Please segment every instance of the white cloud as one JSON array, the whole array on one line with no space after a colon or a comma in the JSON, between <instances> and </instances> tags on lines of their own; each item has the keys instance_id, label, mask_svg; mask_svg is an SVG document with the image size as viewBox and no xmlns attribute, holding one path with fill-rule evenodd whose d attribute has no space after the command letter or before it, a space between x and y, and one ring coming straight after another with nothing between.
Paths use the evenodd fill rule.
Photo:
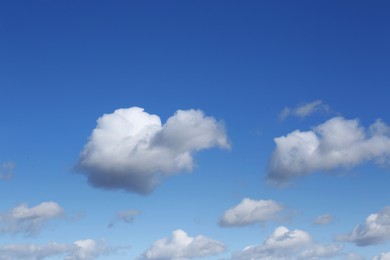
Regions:
<instances>
[{"instance_id":1,"label":"white cloud","mask_svg":"<svg viewBox=\"0 0 390 260\"><path fill-rule=\"evenodd\" d=\"M15 167L15 164L12 162L7 162L0 164L0 180L8 180L12 178L13 176L13 171Z\"/></svg>"},{"instance_id":2,"label":"white cloud","mask_svg":"<svg viewBox=\"0 0 390 260\"><path fill-rule=\"evenodd\" d=\"M334 257L340 255L341 251L343 250L343 246L339 244L333 244L331 245L313 245L309 248L300 253L300 259L310 259L327 258Z\"/></svg>"},{"instance_id":3,"label":"white cloud","mask_svg":"<svg viewBox=\"0 0 390 260\"><path fill-rule=\"evenodd\" d=\"M0 246L0 260L16 260L20 259L27 260L39 260L49 258L47 257L63 256L65 260L87 260L94 259L100 256L107 255L114 253L118 250L116 249L108 247L103 241L97 241L89 239L85 240L78 240L71 244L50 242L42 245L32 244L12 244Z\"/></svg>"},{"instance_id":4,"label":"white cloud","mask_svg":"<svg viewBox=\"0 0 390 260\"><path fill-rule=\"evenodd\" d=\"M194 258L199 257L203 257L220 253L224 252L226 249L224 244L220 242L211 239L200 235L195 237L191 237L187 235L187 233L182 230L177 230L172 233L172 236L168 238L164 238L156 241L139 259L150 260L148 259L161 260L182 260Z\"/></svg>"},{"instance_id":5,"label":"white cloud","mask_svg":"<svg viewBox=\"0 0 390 260\"><path fill-rule=\"evenodd\" d=\"M245 248L240 252L234 253L231 260L252 260L256 259L271 260L306 259L314 259L329 258L341 255L341 251L343 250L343 246L338 244L324 245L316 244L307 232L300 230L290 230L283 226L279 226L274 231L262 244L249 246Z\"/></svg>"},{"instance_id":6,"label":"white cloud","mask_svg":"<svg viewBox=\"0 0 390 260\"><path fill-rule=\"evenodd\" d=\"M364 224L358 225L347 235L341 235L337 238L342 241L354 242L358 246L365 246L377 244L382 243L390 239L390 206L387 206L377 213L371 214L367 217Z\"/></svg>"},{"instance_id":7,"label":"white cloud","mask_svg":"<svg viewBox=\"0 0 390 260\"><path fill-rule=\"evenodd\" d=\"M93 131L88 142L81 153L77 168L87 176L89 181L93 186L108 189L123 189L130 192L136 192L142 194L148 194L167 177L180 172L193 170L193 154L203 149L214 147L230 148L223 124L216 121L213 117L205 116L201 110L179 110L162 125L160 118L156 115L148 114L141 108L133 107L125 109L119 109L110 114L105 114L97 120L97 126Z\"/></svg>"},{"instance_id":8,"label":"white cloud","mask_svg":"<svg viewBox=\"0 0 390 260\"><path fill-rule=\"evenodd\" d=\"M343 258L345 260L362 260L366 259L362 256L355 253L350 253L346 254Z\"/></svg>"},{"instance_id":9,"label":"white cloud","mask_svg":"<svg viewBox=\"0 0 390 260\"><path fill-rule=\"evenodd\" d=\"M36 235L42 228L46 224L51 220L59 218L63 215L63 209L56 203L51 201L49 202L44 202L34 207L29 208L26 204L22 204L5 213L0 213L0 233L23 233L29 236Z\"/></svg>"},{"instance_id":10,"label":"white cloud","mask_svg":"<svg viewBox=\"0 0 390 260\"><path fill-rule=\"evenodd\" d=\"M319 216L314 220L314 224L320 225L324 225L328 224L332 222L333 218L331 214L324 214Z\"/></svg>"},{"instance_id":11,"label":"white cloud","mask_svg":"<svg viewBox=\"0 0 390 260\"><path fill-rule=\"evenodd\" d=\"M75 247L72 249L64 259L67 260L85 260L94 259L100 256L114 253L114 252L118 250L108 247L105 242L101 241L98 241L90 239L85 239L87 240L79 240L74 242Z\"/></svg>"},{"instance_id":12,"label":"white cloud","mask_svg":"<svg viewBox=\"0 0 390 260\"><path fill-rule=\"evenodd\" d=\"M325 111L323 112L329 111L329 107L326 105L320 100L315 100L315 101L308 103L303 104L294 108L291 108L285 107L279 115L279 120L283 120L289 116L295 116L301 118L307 117L315 112L320 111Z\"/></svg>"},{"instance_id":13,"label":"white cloud","mask_svg":"<svg viewBox=\"0 0 390 260\"><path fill-rule=\"evenodd\" d=\"M359 124L358 120L349 120L339 117L335 117L316 127L312 130L303 132L299 130L294 131L285 136L275 138L276 148L271 157L268 167L268 172L267 176L269 183L277 185L283 185L288 183L292 178L307 175L315 172L336 169L340 167L350 167L372 160L380 164L388 164L390 161L390 134L389 127L379 119L366 130Z\"/></svg>"},{"instance_id":14,"label":"white cloud","mask_svg":"<svg viewBox=\"0 0 390 260\"><path fill-rule=\"evenodd\" d=\"M4 245L0 247L0 260L12 260L19 259L38 260L47 258L47 257L63 255L64 253L73 249L72 245L56 243L55 242L51 242L44 245L26 244L14 244Z\"/></svg>"},{"instance_id":15,"label":"white cloud","mask_svg":"<svg viewBox=\"0 0 390 260\"><path fill-rule=\"evenodd\" d=\"M390 252L386 253L383 253L377 256L373 257L373 260L390 260Z\"/></svg>"},{"instance_id":16,"label":"white cloud","mask_svg":"<svg viewBox=\"0 0 390 260\"><path fill-rule=\"evenodd\" d=\"M263 223L267 221L274 220L278 218L278 214L285 208L281 204L276 202L272 200L253 200L248 198L244 198L238 205L226 211L221 218L219 224L224 227L237 226L242 226L251 224L256 223Z\"/></svg>"},{"instance_id":17,"label":"white cloud","mask_svg":"<svg viewBox=\"0 0 390 260\"><path fill-rule=\"evenodd\" d=\"M118 212L114 220L112 220L108 226L110 228L114 226L119 221L127 223L132 223L134 220L136 216L140 214L140 211L136 210L124 210L126 211L122 211Z\"/></svg>"},{"instance_id":18,"label":"white cloud","mask_svg":"<svg viewBox=\"0 0 390 260\"><path fill-rule=\"evenodd\" d=\"M237 260L243 260L262 259L266 260L277 259L293 259L289 257L296 253L301 249L313 244L311 236L307 233L303 231L299 230L290 230L283 226L281 226L276 228L274 232L260 245L249 246L245 248L240 252L233 254L232 259Z\"/></svg>"}]
</instances>

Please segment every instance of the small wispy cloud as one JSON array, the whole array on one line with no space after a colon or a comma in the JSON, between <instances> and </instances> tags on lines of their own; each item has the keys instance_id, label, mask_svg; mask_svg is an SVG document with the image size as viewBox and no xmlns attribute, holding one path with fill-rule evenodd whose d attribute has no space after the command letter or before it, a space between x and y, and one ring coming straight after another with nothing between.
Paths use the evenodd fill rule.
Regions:
<instances>
[{"instance_id":1,"label":"small wispy cloud","mask_svg":"<svg viewBox=\"0 0 390 260\"><path fill-rule=\"evenodd\" d=\"M243 226L252 224L257 223L264 223L268 221L274 221L279 218L279 214L285 207L281 204L272 200L253 200L248 198L244 198L239 204L232 208L225 211L219 222L219 226L226 227Z\"/></svg>"},{"instance_id":2,"label":"small wispy cloud","mask_svg":"<svg viewBox=\"0 0 390 260\"><path fill-rule=\"evenodd\" d=\"M0 179L5 180L10 180L13 176L13 171L15 167L15 164L13 162L9 161L10 162L7 162L0 164Z\"/></svg>"},{"instance_id":3,"label":"small wispy cloud","mask_svg":"<svg viewBox=\"0 0 390 260\"><path fill-rule=\"evenodd\" d=\"M61 257L65 260L90 260L95 259L101 256L106 256L117 253L120 250L128 248L128 247L113 248L108 246L104 240L98 240L87 239L83 240L79 240L72 243L62 243L50 242L46 244L8 244L0 246L0 260L32 260L45 259L51 257Z\"/></svg>"},{"instance_id":4,"label":"small wispy cloud","mask_svg":"<svg viewBox=\"0 0 390 260\"><path fill-rule=\"evenodd\" d=\"M137 210L124 210L126 211L122 211L118 212L114 219L109 223L108 228L111 228L119 222L129 223L127 224L129 224L133 222L136 216L137 216L142 213L141 212Z\"/></svg>"},{"instance_id":5,"label":"small wispy cloud","mask_svg":"<svg viewBox=\"0 0 390 260\"><path fill-rule=\"evenodd\" d=\"M330 224L332 222L333 218L334 217L330 214L324 214L319 216L314 219L313 223L317 225L323 225Z\"/></svg>"},{"instance_id":6,"label":"small wispy cloud","mask_svg":"<svg viewBox=\"0 0 390 260\"><path fill-rule=\"evenodd\" d=\"M50 201L48 202L44 202L36 206L30 208L27 204L22 204L14 208L9 211L4 213L0 213L0 234L10 233L11 234L16 234L20 233L29 236L33 236L40 232L43 227L51 220L60 218L64 215L64 210L55 202Z\"/></svg>"},{"instance_id":7,"label":"small wispy cloud","mask_svg":"<svg viewBox=\"0 0 390 260\"><path fill-rule=\"evenodd\" d=\"M320 100L316 100L314 101L309 103L305 103L297 106L294 108L285 107L279 115L279 120L282 121L288 117L291 116L299 117L300 118L304 118L316 112L329 112L330 110L329 106L325 104Z\"/></svg>"}]
</instances>

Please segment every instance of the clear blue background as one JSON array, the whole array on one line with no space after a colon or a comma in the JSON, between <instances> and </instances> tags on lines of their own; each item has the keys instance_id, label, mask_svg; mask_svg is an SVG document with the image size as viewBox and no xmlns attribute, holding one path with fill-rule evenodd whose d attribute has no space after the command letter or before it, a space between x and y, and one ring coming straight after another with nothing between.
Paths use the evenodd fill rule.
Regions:
<instances>
[{"instance_id":1,"label":"clear blue background","mask_svg":"<svg viewBox=\"0 0 390 260\"><path fill-rule=\"evenodd\" d=\"M386 1L97 1L14 1L0 2L0 162L13 161L16 165L13 180L0 182L0 211L6 211L21 203L27 203L31 206L52 200L60 204L70 216L81 214L81 219L74 222L68 221L52 224L35 238L7 235L0 236L0 245L10 243L44 243L51 241L70 243L76 240L105 238L110 245L132 245L125 257L132 259L143 252L157 239L167 236L174 230L180 228L192 235L201 234L226 243L229 249L222 257L251 244L259 244L279 223L270 223L263 227L257 226L221 229L216 223L223 212L241 201L245 197L276 200L295 210L296 214L285 226L307 230L319 242L330 243L336 234L347 233L370 214L390 204L389 169L367 164L341 173L317 174L298 180L290 189L269 188L264 181L267 161L274 148L273 138L286 134L296 129L308 130L330 118L331 114L317 114L306 119L288 118L282 123L277 120L283 108L320 99L334 111L349 119L358 118L366 127L380 117L389 124L390 42L390 3ZM198 108L225 122L232 148L230 152L215 150L203 151L196 155L197 166L192 173L170 178L148 197L128 193L98 190L90 187L83 176L74 173L72 169L99 116L130 106L142 106L147 112L159 115L163 122L178 109ZM110 230L106 227L117 211L136 208L142 212L131 225L120 224ZM356 252L369 257L389 249L388 244L360 248L346 244L346 252ZM329 212L335 216L334 224L324 227L315 227L310 224L314 217Z\"/></svg>"}]
</instances>

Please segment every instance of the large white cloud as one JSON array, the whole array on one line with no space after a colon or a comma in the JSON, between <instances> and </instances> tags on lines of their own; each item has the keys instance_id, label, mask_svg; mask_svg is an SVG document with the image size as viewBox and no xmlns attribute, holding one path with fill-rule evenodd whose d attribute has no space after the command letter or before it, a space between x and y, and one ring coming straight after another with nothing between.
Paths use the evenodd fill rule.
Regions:
<instances>
[{"instance_id":1,"label":"large white cloud","mask_svg":"<svg viewBox=\"0 0 390 260\"><path fill-rule=\"evenodd\" d=\"M158 116L146 113L142 108L134 107L125 109L119 109L110 114L105 114L97 120L97 126L93 131L88 142L81 153L77 168L88 176L88 180L93 186L108 189L121 189L142 194L148 194L168 176L184 171L190 171L193 167L193 154L200 150L213 147L230 148L223 124L217 121L213 117L205 116L201 110L179 110L163 124Z\"/></svg>"},{"instance_id":2,"label":"large white cloud","mask_svg":"<svg viewBox=\"0 0 390 260\"><path fill-rule=\"evenodd\" d=\"M244 198L239 204L232 208L227 210L223 215L220 220L219 224L224 227L235 226L242 226L251 224L256 223L263 223L270 220L275 220L278 218L278 214L284 209L283 205L272 200L253 200L248 198Z\"/></svg>"},{"instance_id":3,"label":"large white cloud","mask_svg":"<svg viewBox=\"0 0 390 260\"><path fill-rule=\"evenodd\" d=\"M337 238L342 241L347 241L355 243L358 246L365 246L377 244L382 243L390 239L390 206L387 206L377 213L370 214L366 219L364 224L357 225L348 235L341 235Z\"/></svg>"},{"instance_id":4,"label":"large white cloud","mask_svg":"<svg viewBox=\"0 0 390 260\"><path fill-rule=\"evenodd\" d=\"M38 245L40 244L11 244L0 246L0 260L39 260L51 257L58 257L62 256L64 260L87 260L94 259L100 256L115 253L118 249L108 247L104 241L99 241L88 239L84 240L79 240L70 244L50 242L46 244Z\"/></svg>"},{"instance_id":5,"label":"large white cloud","mask_svg":"<svg viewBox=\"0 0 390 260\"><path fill-rule=\"evenodd\" d=\"M315 259L331 257L340 254L343 247L340 245L322 245L316 244L307 232L300 230L290 230L283 226L279 226L274 231L262 244L249 246L245 248L241 251L233 254L232 260L251 260L255 259L272 260L305 259Z\"/></svg>"},{"instance_id":6,"label":"large white cloud","mask_svg":"<svg viewBox=\"0 0 390 260\"><path fill-rule=\"evenodd\" d=\"M164 238L156 241L139 259L147 260L151 259L156 260L182 260L212 255L224 252L226 249L225 245L222 243L200 235L195 237L191 237L187 235L187 233L182 230L175 230L170 238Z\"/></svg>"},{"instance_id":7,"label":"large white cloud","mask_svg":"<svg viewBox=\"0 0 390 260\"><path fill-rule=\"evenodd\" d=\"M0 213L0 233L10 233L14 234L19 233L23 233L29 236L36 235L42 228L46 224L51 220L56 219L62 217L64 212L62 208L55 202L50 201L48 202L44 202L34 207L29 208L26 204L22 204L5 213Z\"/></svg>"},{"instance_id":8,"label":"large white cloud","mask_svg":"<svg viewBox=\"0 0 390 260\"><path fill-rule=\"evenodd\" d=\"M308 103L303 104L298 106L294 108L285 107L280 114L279 117L280 120L283 120L289 116L295 116L301 118L307 117L317 111L328 111L330 110L328 106L324 104L321 100L315 100L315 101Z\"/></svg>"},{"instance_id":9,"label":"large white cloud","mask_svg":"<svg viewBox=\"0 0 390 260\"><path fill-rule=\"evenodd\" d=\"M296 130L290 133L286 136L275 138L276 148L271 157L268 167L268 173L267 177L270 183L278 185L282 185L288 183L292 178L307 175L315 172L336 169L340 167L351 167L367 161L372 160L381 164L386 164L390 162L390 128L379 119L366 130L359 124L358 120L349 120L339 117L335 117L309 131L304 131Z\"/></svg>"}]
</instances>

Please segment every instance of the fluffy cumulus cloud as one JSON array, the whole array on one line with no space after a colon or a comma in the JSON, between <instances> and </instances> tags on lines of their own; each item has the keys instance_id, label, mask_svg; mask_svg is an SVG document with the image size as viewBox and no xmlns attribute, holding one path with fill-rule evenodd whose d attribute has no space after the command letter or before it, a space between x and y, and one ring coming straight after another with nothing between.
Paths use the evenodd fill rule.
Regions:
<instances>
[{"instance_id":1,"label":"fluffy cumulus cloud","mask_svg":"<svg viewBox=\"0 0 390 260\"><path fill-rule=\"evenodd\" d=\"M319 225L324 225L328 224L332 222L333 218L331 214L323 214L325 215L321 215L315 218L314 223L314 224Z\"/></svg>"},{"instance_id":2,"label":"fluffy cumulus cloud","mask_svg":"<svg viewBox=\"0 0 390 260\"><path fill-rule=\"evenodd\" d=\"M226 148L230 147L223 124L212 117L206 116L201 110L179 110L163 124L157 115L150 114L137 106L125 109L119 109L110 114L105 114L97 120L97 126L93 131L79 158L77 169L86 175L93 186L108 189L121 189L142 194L148 194L167 177L185 171L190 171L193 167L193 154L203 149L214 147Z\"/></svg>"},{"instance_id":3,"label":"fluffy cumulus cloud","mask_svg":"<svg viewBox=\"0 0 390 260\"><path fill-rule=\"evenodd\" d=\"M241 226L248 225L256 223L263 223L270 220L274 220L278 218L278 214L284 209L283 205L272 200L253 200L248 198L244 198L239 204L232 208L225 211L219 222L220 226L225 227L237 226Z\"/></svg>"},{"instance_id":4,"label":"fluffy cumulus cloud","mask_svg":"<svg viewBox=\"0 0 390 260\"><path fill-rule=\"evenodd\" d=\"M388 164L390 161L390 127L379 119L374 123L367 130L360 126L358 120L347 120L341 117L335 117L309 131L304 131L296 130L285 136L275 138L276 148L271 157L268 167L268 171L267 178L271 184L281 185L288 183L292 178L307 175L319 171L325 171L335 169L342 167L351 167L367 161L372 160L380 164Z\"/></svg>"},{"instance_id":5,"label":"fluffy cumulus cloud","mask_svg":"<svg viewBox=\"0 0 390 260\"><path fill-rule=\"evenodd\" d=\"M43 245L31 244L14 244L4 245L0 247L0 260L16 260L20 259L27 260L39 260L51 257L62 257L66 260L86 260L95 259L100 256L107 255L114 253L118 250L116 249L108 247L103 241L97 241L89 239L85 240L79 240L69 244L51 242Z\"/></svg>"},{"instance_id":6,"label":"fluffy cumulus cloud","mask_svg":"<svg viewBox=\"0 0 390 260\"><path fill-rule=\"evenodd\" d=\"M44 202L36 206L29 208L27 204L22 204L14 208L9 211L4 213L0 213L0 233L10 233L14 234L18 233L22 233L28 236L32 236L37 234L49 221L62 217L64 213L63 209L55 202L50 201L48 202Z\"/></svg>"},{"instance_id":7,"label":"fluffy cumulus cloud","mask_svg":"<svg viewBox=\"0 0 390 260\"><path fill-rule=\"evenodd\" d=\"M13 171L15 167L15 164L12 162L7 162L0 164L0 180L8 180L12 178L13 176Z\"/></svg>"},{"instance_id":8,"label":"fluffy cumulus cloud","mask_svg":"<svg viewBox=\"0 0 390 260\"><path fill-rule=\"evenodd\" d=\"M390 252L386 253L383 253L379 255L374 257L373 260L390 260Z\"/></svg>"},{"instance_id":9,"label":"fluffy cumulus cloud","mask_svg":"<svg viewBox=\"0 0 390 260\"><path fill-rule=\"evenodd\" d=\"M377 244L382 243L390 239L390 206L387 206L378 213L370 214L366 219L364 224L357 225L348 235L341 235L337 238L342 241L347 241L355 243L358 246L365 246Z\"/></svg>"},{"instance_id":10,"label":"fluffy cumulus cloud","mask_svg":"<svg viewBox=\"0 0 390 260\"><path fill-rule=\"evenodd\" d=\"M290 116L295 116L301 118L307 117L308 116L314 113L314 112L321 111L325 112L330 110L329 107L320 100L315 100L315 101L308 103L303 104L298 106L294 108L291 108L285 107L279 115L279 119L282 120Z\"/></svg>"},{"instance_id":11,"label":"fluffy cumulus cloud","mask_svg":"<svg viewBox=\"0 0 390 260\"><path fill-rule=\"evenodd\" d=\"M220 242L211 239L200 235L195 237L191 237L187 235L187 233L182 230L177 230L173 232L171 237L158 240L141 256L140 255L139 259L147 260L151 259L158 260L182 260L200 257L204 257L224 252L226 249L224 244Z\"/></svg>"},{"instance_id":12,"label":"fluffy cumulus cloud","mask_svg":"<svg viewBox=\"0 0 390 260\"><path fill-rule=\"evenodd\" d=\"M137 215L139 215L141 212L137 210L125 210L117 213L116 217L112 220L108 226L110 228L117 224L119 222L132 223Z\"/></svg>"},{"instance_id":13,"label":"fluffy cumulus cloud","mask_svg":"<svg viewBox=\"0 0 390 260\"><path fill-rule=\"evenodd\" d=\"M311 237L307 232L300 230L290 230L283 226L281 226L276 228L272 234L261 244L246 247L240 252L234 253L231 260L251 260L255 259L272 260L307 259L317 259L334 257L340 255L343 249L342 245L335 244L329 245L322 245L314 243Z\"/></svg>"}]
</instances>

